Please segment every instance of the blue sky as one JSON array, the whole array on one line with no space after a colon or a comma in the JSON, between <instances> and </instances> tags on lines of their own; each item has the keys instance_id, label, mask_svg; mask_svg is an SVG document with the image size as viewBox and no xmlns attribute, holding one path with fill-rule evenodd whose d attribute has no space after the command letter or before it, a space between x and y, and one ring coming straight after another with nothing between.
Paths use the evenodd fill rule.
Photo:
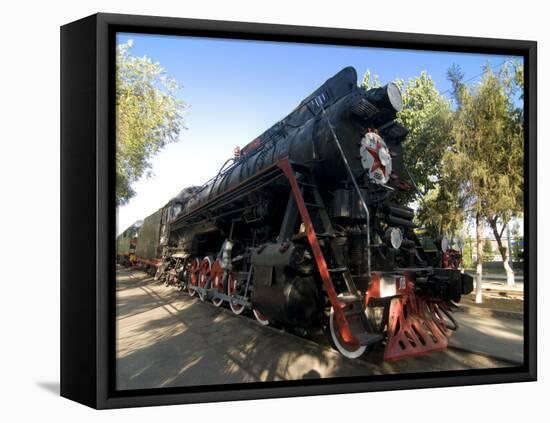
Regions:
<instances>
[{"instance_id":1,"label":"blue sky","mask_svg":"<svg viewBox=\"0 0 550 423\"><path fill-rule=\"evenodd\" d=\"M183 87L179 94L189 107L186 116L187 130L183 131L179 142L168 146L153 159L153 178L144 178L135 185L137 196L118 210L118 232L161 207L183 187L203 183L215 174L237 145L243 146L287 114L304 98L330 77L346 66L353 66L357 70L359 82L367 69L378 75L382 85L398 78L407 80L426 70L432 77L441 93L452 88L446 78L447 69L454 63L460 65L467 79L478 76L487 62L496 69L510 56L432 52L409 50L232 40L138 34L117 34L117 44L133 40L132 52L136 55L149 57L163 66L169 76L175 78Z\"/></svg>"}]
</instances>

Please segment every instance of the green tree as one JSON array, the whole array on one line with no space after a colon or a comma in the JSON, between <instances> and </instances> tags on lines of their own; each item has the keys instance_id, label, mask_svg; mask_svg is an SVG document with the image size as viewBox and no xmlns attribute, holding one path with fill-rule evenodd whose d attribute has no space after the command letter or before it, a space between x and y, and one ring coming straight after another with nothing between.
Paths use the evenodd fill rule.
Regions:
<instances>
[{"instance_id":1,"label":"green tree","mask_svg":"<svg viewBox=\"0 0 550 423\"><path fill-rule=\"evenodd\" d=\"M476 220L478 264L478 278L481 274L482 247L480 238L483 220L488 223L496 239L507 275L509 283L513 283L514 274L507 260L508 252L502 240L504 230L512 217L522 213L523 195L523 109L516 104L515 97L523 91L517 81L520 67L507 64L496 73L488 66L484 67L484 72L480 82L469 86L462 82L456 67L449 70L449 78L453 84L457 106L453 122L453 145L444 158L445 166L454 173L455 177L460 184L461 193L464 197L467 210Z\"/></svg>"},{"instance_id":2,"label":"green tree","mask_svg":"<svg viewBox=\"0 0 550 423\"><path fill-rule=\"evenodd\" d=\"M494 257L494 253L492 245L492 243L489 239L485 239L484 243L483 244L483 251L484 257L487 261L491 261Z\"/></svg>"},{"instance_id":3,"label":"green tree","mask_svg":"<svg viewBox=\"0 0 550 423\"><path fill-rule=\"evenodd\" d=\"M442 172L442 161L443 155L450 143L450 135L452 124L452 114L449 101L439 93L432 78L425 71L418 76L409 80L402 88L403 108L397 117L397 121L405 126L409 131L405 144L403 157L405 166L410 173L420 191L425 194L441 184Z\"/></svg>"},{"instance_id":4,"label":"green tree","mask_svg":"<svg viewBox=\"0 0 550 423\"><path fill-rule=\"evenodd\" d=\"M138 57L132 54L132 41L117 45L116 61L116 205L124 205L136 194L131 185L143 176L151 177L151 158L161 150L166 144L178 141L180 132L184 127L183 116L186 104L176 96L180 86L174 79L167 77L163 67L146 56Z\"/></svg>"},{"instance_id":5,"label":"green tree","mask_svg":"<svg viewBox=\"0 0 550 423\"><path fill-rule=\"evenodd\" d=\"M451 235L451 239L455 233L463 228L465 220L465 216L464 205L465 199L461 192L459 181L455 179L452 172L443 172L440 173L436 181L437 183L424 195L419 203L417 219L422 226L426 228L427 232L434 237L440 236L443 234Z\"/></svg>"},{"instance_id":6,"label":"green tree","mask_svg":"<svg viewBox=\"0 0 550 423\"><path fill-rule=\"evenodd\" d=\"M464 79L464 74L459 65L454 64L447 70L447 79L451 82L452 86L452 96L459 107L462 99L462 92L465 88Z\"/></svg>"},{"instance_id":7,"label":"green tree","mask_svg":"<svg viewBox=\"0 0 550 423\"><path fill-rule=\"evenodd\" d=\"M374 77L371 73L371 70L369 69L368 68L363 77L363 79L361 83L361 87L367 90L380 87L381 85L378 75L375 74Z\"/></svg>"},{"instance_id":8,"label":"green tree","mask_svg":"<svg viewBox=\"0 0 550 423\"><path fill-rule=\"evenodd\" d=\"M462 250L463 267L467 269L472 269L474 264L472 259L473 255L473 250L472 243L473 245L473 240L471 236L467 236L464 241L464 244Z\"/></svg>"}]
</instances>

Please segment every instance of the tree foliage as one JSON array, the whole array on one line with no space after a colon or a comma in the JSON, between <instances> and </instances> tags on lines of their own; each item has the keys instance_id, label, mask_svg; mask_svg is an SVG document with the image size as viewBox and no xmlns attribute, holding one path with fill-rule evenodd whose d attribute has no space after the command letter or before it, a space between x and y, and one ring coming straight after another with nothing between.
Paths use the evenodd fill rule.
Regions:
<instances>
[{"instance_id":1,"label":"tree foliage","mask_svg":"<svg viewBox=\"0 0 550 423\"><path fill-rule=\"evenodd\" d=\"M146 56L138 57L132 54L132 40L117 46L116 76L116 205L124 205L136 194L131 185L144 175L148 177L151 175L151 158L169 143L178 141L180 133L184 126L183 117L186 104L176 96L180 86L174 79L168 77L163 67Z\"/></svg>"},{"instance_id":2,"label":"tree foliage","mask_svg":"<svg viewBox=\"0 0 550 423\"><path fill-rule=\"evenodd\" d=\"M462 260L464 268L469 269L473 268L474 267L473 256L473 252L474 250L473 245L474 241L472 237L468 235L464 238L464 242L462 250Z\"/></svg>"},{"instance_id":3,"label":"tree foliage","mask_svg":"<svg viewBox=\"0 0 550 423\"><path fill-rule=\"evenodd\" d=\"M458 88L458 108L455 113L453 125L453 147L446 156L444 162L447 168L453 172L457 178L461 180L463 195L467 196L469 209L473 212L480 212L490 225L495 221L508 222L512 216L520 214L523 209L523 115L521 106L515 104L513 96L518 88L508 66L504 66L498 73L494 73L490 67L485 67L484 73L480 82L470 87L463 85Z\"/></svg>"},{"instance_id":4,"label":"tree foliage","mask_svg":"<svg viewBox=\"0 0 550 423\"><path fill-rule=\"evenodd\" d=\"M485 66L483 75L479 83L468 86L458 78L452 80L455 90L458 107L454 114L453 127L453 145L444 159L445 165L460 183L467 210L476 217L478 224L481 218L488 223L495 237L507 275L508 283L513 285L514 279L513 272L508 263L508 251L502 239L506 227L512 217L521 215L523 211L523 109L516 99L522 97L522 67L516 64L505 64L495 73L490 66Z\"/></svg>"},{"instance_id":5,"label":"tree foliage","mask_svg":"<svg viewBox=\"0 0 550 423\"><path fill-rule=\"evenodd\" d=\"M486 260L491 261L494 257L494 252L492 244L490 240L491 239L485 239L483 245L483 255L485 259Z\"/></svg>"},{"instance_id":6,"label":"tree foliage","mask_svg":"<svg viewBox=\"0 0 550 423\"><path fill-rule=\"evenodd\" d=\"M452 233L461 228L464 217L462 210L458 186L452 176L447 173L443 165L443 158L451 143L451 133L453 118L450 101L443 96L437 89L433 80L425 71L418 76L411 79L403 87L403 109L397 116L399 122L409 129L409 133L405 141L403 161L408 171L421 193L422 197L419 202L418 220L432 235L447 233ZM412 201L414 193L409 193L407 200Z\"/></svg>"},{"instance_id":7,"label":"tree foliage","mask_svg":"<svg viewBox=\"0 0 550 423\"><path fill-rule=\"evenodd\" d=\"M361 83L361 87L367 90L380 87L381 85L378 75L372 75L371 70L367 69L363 77L363 79Z\"/></svg>"}]
</instances>

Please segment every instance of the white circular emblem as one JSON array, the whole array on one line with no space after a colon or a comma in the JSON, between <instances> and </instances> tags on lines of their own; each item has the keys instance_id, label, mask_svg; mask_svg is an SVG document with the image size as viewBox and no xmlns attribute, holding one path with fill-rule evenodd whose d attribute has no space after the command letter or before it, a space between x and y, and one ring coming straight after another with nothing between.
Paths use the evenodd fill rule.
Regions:
<instances>
[{"instance_id":1,"label":"white circular emblem","mask_svg":"<svg viewBox=\"0 0 550 423\"><path fill-rule=\"evenodd\" d=\"M362 166L366 169L370 180L379 184L386 184L389 180L392 169L392 160L389 149L383 139L377 134L373 132L367 132L361 141L360 153Z\"/></svg>"}]
</instances>

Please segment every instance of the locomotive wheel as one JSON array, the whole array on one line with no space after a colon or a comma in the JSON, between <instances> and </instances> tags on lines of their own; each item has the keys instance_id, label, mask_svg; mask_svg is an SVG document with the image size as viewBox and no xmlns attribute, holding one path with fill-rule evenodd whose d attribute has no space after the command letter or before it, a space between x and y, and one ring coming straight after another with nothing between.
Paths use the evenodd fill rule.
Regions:
<instances>
[{"instance_id":1,"label":"locomotive wheel","mask_svg":"<svg viewBox=\"0 0 550 423\"><path fill-rule=\"evenodd\" d=\"M157 270L157 274L154 276L158 279L155 280L161 279L166 287L170 286L170 280L171 276L170 276L169 272L167 272L162 274L162 278L157 277L157 276L159 273Z\"/></svg>"},{"instance_id":2,"label":"locomotive wheel","mask_svg":"<svg viewBox=\"0 0 550 423\"><path fill-rule=\"evenodd\" d=\"M164 268L163 266L159 266L156 270L154 277L154 280L157 281L161 278L161 275L163 275ZM165 284L167 287L167 283L165 278Z\"/></svg>"},{"instance_id":3,"label":"locomotive wheel","mask_svg":"<svg viewBox=\"0 0 550 423\"><path fill-rule=\"evenodd\" d=\"M333 307L331 307L330 314L329 324L331 337L334 345L341 354L348 358L353 359L358 358L365 353L367 347L359 345L360 344L346 342L342 337L340 328L338 327L338 323L335 316Z\"/></svg>"},{"instance_id":4,"label":"locomotive wheel","mask_svg":"<svg viewBox=\"0 0 550 423\"><path fill-rule=\"evenodd\" d=\"M230 273L229 276L228 281L227 294L231 297L233 297L236 293L237 280L236 279L232 273ZM245 309L245 306L241 304L233 303L233 301L229 301L229 304L231 309L234 314L238 315L242 314Z\"/></svg>"},{"instance_id":5,"label":"locomotive wheel","mask_svg":"<svg viewBox=\"0 0 550 423\"><path fill-rule=\"evenodd\" d=\"M209 256L205 256L202 261L200 265L199 275L199 279L198 281L201 288L205 289L209 282L212 269L212 260ZM206 297L205 293L199 293L199 297L201 301L205 301Z\"/></svg>"},{"instance_id":6,"label":"locomotive wheel","mask_svg":"<svg viewBox=\"0 0 550 423\"><path fill-rule=\"evenodd\" d=\"M172 276L171 274L169 278L167 277L168 282L170 286L172 286L176 287L178 284L178 279L177 275L173 274Z\"/></svg>"},{"instance_id":7,"label":"locomotive wheel","mask_svg":"<svg viewBox=\"0 0 550 423\"><path fill-rule=\"evenodd\" d=\"M217 290L218 292L223 294L224 290L223 289L223 275L224 271L221 266L221 263L219 259L217 259L212 266L210 277L211 281L211 287ZM211 300L215 307L220 307L223 303L223 299L218 298L214 298Z\"/></svg>"},{"instance_id":8,"label":"locomotive wheel","mask_svg":"<svg viewBox=\"0 0 550 423\"><path fill-rule=\"evenodd\" d=\"M256 319L262 326L266 326L270 324L270 323L269 319L256 309L253 309L253 314Z\"/></svg>"},{"instance_id":9,"label":"locomotive wheel","mask_svg":"<svg viewBox=\"0 0 550 423\"><path fill-rule=\"evenodd\" d=\"M180 280L177 281L176 287L177 291L184 291L186 288L186 283L184 281Z\"/></svg>"},{"instance_id":10,"label":"locomotive wheel","mask_svg":"<svg viewBox=\"0 0 550 423\"><path fill-rule=\"evenodd\" d=\"M191 288L193 286L197 286L198 282L198 272L200 263L198 258L193 258L189 266L188 275L187 289L190 296L194 296L196 295L196 291Z\"/></svg>"}]
</instances>

